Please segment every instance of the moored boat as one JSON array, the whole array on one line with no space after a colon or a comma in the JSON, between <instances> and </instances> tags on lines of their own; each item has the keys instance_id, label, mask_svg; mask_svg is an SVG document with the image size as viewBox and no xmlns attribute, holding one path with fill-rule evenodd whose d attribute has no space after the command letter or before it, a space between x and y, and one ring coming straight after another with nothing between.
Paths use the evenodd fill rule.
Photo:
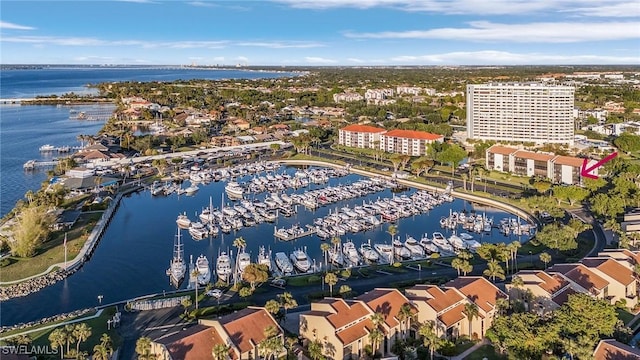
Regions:
<instances>
[{"instance_id":1,"label":"moored boat","mask_svg":"<svg viewBox=\"0 0 640 360\"><path fill-rule=\"evenodd\" d=\"M216 264L216 273L219 279L228 283L229 277L232 271L231 266L231 260L229 256L226 252L221 252L217 259Z\"/></svg>"},{"instance_id":2,"label":"moored boat","mask_svg":"<svg viewBox=\"0 0 640 360\"><path fill-rule=\"evenodd\" d=\"M177 225L182 229L188 229L191 224L191 220L187 217L186 213L182 214L179 214L176 220Z\"/></svg>"},{"instance_id":3,"label":"moored boat","mask_svg":"<svg viewBox=\"0 0 640 360\"><path fill-rule=\"evenodd\" d=\"M284 275L290 275L293 271L293 266L290 261L286 254L283 252L277 252L275 255L275 261L276 265L279 269Z\"/></svg>"},{"instance_id":4,"label":"moored boat","mask_svg":"<svg viewBox=\"0 0 640 360\"><path fill-rule=\"evenodd\" d=\"M181 241L181 233L178 227L174 243L173 257L170 263L170 266L166 273L170 277L170 281L177 287L184 278L186 271L186 264L184 260L184 250L183 245Z\"/></svg>"},{"instance_id":5,"label":"moored boat","mask_svg":"<svg viewBox=\"0 0 640 360\"><path fill-rule=\"evenodd\" d=\"M197 259L195 264L198 272L197 278L197 282L201 285L205 285L209 283L211 279L211 272L208 259L205 255L200 255Z\"/></svg>"},{"instance_id":6,"label":"moored boat","mask_svg":"<svg viewBox=\"0 0 640 360\"><path fill-rule=\"evenodd\" d=\"M311 267L311 263L305 251L301 249L295 249L290 256L291 261L292 261L294 266L299 272L304 273L308 272Z\"/></svg>"}]
</instances>

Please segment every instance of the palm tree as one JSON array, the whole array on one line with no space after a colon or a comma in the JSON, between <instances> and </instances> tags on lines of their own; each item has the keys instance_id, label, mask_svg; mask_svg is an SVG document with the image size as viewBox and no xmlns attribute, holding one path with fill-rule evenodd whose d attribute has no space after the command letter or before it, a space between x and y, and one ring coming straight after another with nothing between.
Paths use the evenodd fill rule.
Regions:
<instances>
[{"instance_id":1,"label":"palm tree","mask_svg":"<svg viewBox=\"0 0 640 360\"><path fill-rule=\"evenodd\" d=\"M277 330L274 326L269 326L263 330L265 338L263 341L258 344L259 353L266 359L273 355L274 356L281 352L283 346Z\"/></svg>"},{"instance_id":2,"label":"palm tree","mask_svg":"<svg viewBox=\"0 0 640 360\"><path fill-rule=\"evenodd\" d=\"M391 241L393 241L395 236L398 232L398 227L395 225L390 225L387 230L387 233L390 234L391 238Z\"/></svg>"},{"instance_id":3,"label":"palm tree","mask_svg":"<svg viewBox=\"0 0 640 360\"><path fill-rule=\"evenodd\" d=\"M265 304L265 310L275 316L276 315L280 312L281 305L278 301L271 299L273 300L268 300Z\"/></svg>"},{"instance_id":4,"label":"palm tree","mask_svg":"<svg viewBox=\"0 0 640 360\"><path fill-rule=\"evenodd\" d=\"M238 264L240 249L242 249L246 248L246 241L242 238L244 237L237 237L233 242L233 246L237 248L236 261L236 270L234 274L234 288L237 286L238 274L239 269Z\"/></svg>"},{"instance_id":5,"label":"palm tree","mask_svg":"<svg viewBox=\"0 0 640 360\"><path fill-rule=\"evenodd\" d=\"M505 315L507 310L508 310L510 305L508 299L504 298L498 298L496 301L496 306L497 314L500 315Z\"/></svg>"},{"instance_id":6,"label":"palm tree","mask_svg":"<svg viewBox=\"0 0 640 360\"><path fill-rule=\"evenodd\" d=\"M102 344L98 344L94 346L93 350L92 359L95 360L109 360L111 356L108 349L103 345Z\"/></svg>"},{"instance_id":7,"label":"palm tree","mask_svg":"<svg viewBox=\"0 0 640 360\"><path fill-rule=\"evenodd\" d=\"M64 330L61 328L57 328L51 332L48 337L48 339L50 342L52 348L56 348L59 347L60 349L60 354L62 360L64 357L64 351L63 344L64 346L66 340L66 336Z\"/></svg>"},{"instance_id":8,"label":"palm tree","mask_svg":"<svg viewBox=\"0 0 640 360\"><path fill-rule=\"evenodd\" d=\"M287 351L287 360L289 356L289 352L293 350L294 346L298 343L298 339L295 337L290 336L285 339L285 340Z\"/></svg>"},{"instance_id":9,"label":"palm tree","mask_svg":"<svg viewBox=\"0 0 640 360\"><path fill-rule=\"evenodd\" d=\"M473 271L473 265L469 262L465 260L461 265L461 270L463 274L463 276L465 276L469 273Z\"/></svg>"},{"instance_id":10,"label":"palm tree","mask_svg":"<svg viewBox=\"0 0 640 360\"><path fill-rule=\"evenodd\" d=\"M227 359L230 348L230 346L223 344L215 344L212 349L212 353L214 360L225 360Z\"/></svg>"},{"instance_id":11,"label":"palm tree","mask_svg":"<svg viewBox=\"0 0 640 360\"><path fill-rule=\"evenodd\" d=\"M200 273L197 268L194 268L190 275L195 279L195 308L197 311L198 307L198 287L199 283L198 280L198 276Z\"/></svg>"},{"instance_id":12,"label":"palm tree","mask_svg":"<svg viewBox=\"0 0 640 360\"><path fill-rule=\"evenodd\" d=\"M433 356L436 349L439 345L441 341L434 328L434 321L428 321L421 324L418 331L419 335L421 335L423 339L423 345L430 350L430 356L431 360L433 360Z\"/></svg>"},{"instance_id":13,"label":"palm tree","mask_svg":"<svg viewBox=\"0 0 640 360\"><path fill-rule=\"evenodd\" d=\"M295 308L299 305L295 299L290 292L285 292L282 294L278 295L281 304L285 311L285 318L287 314L287 310Z\"/></svg>"},{"instance_id":14,"label":"palm tree","mask_svg":"<svg viewBox=\"0 0 640 360\"><path fill-rule=\"evenodd\" d=\"M332 292L333 286L337 284L338 280L338 278L336 274L331 272L329 272L325 275L324 282L327 283L330 287L330 296L332 296Z\"/></svg>"},{"instance_id":15,"label":"palm tree","mask_svg":"<svg viewBox=\"0 0 640 360\"><path fill-rule=\"evenodd\" d=\"M504 270L500 265L497 260L493 259L487 263L487 268L483 272L484 275L492 279L493 282L495 282L496 277L502 279L500 280L505 280L505 275Z\"/></svg>"},{"instance_id":16,"label":"palm tree","mask_svg":"<svg viewBox=\"0 0 640 360\"><path fill-rule=\"evenodd\" d=\"M316 340L312 340L308 345L308 348L309 354L312 360L320 360L324 358L323 354L323 345L320 341Z\"/></svg>"},{"instance_id":17,"label":"palm tree","mask_svg":"<svg viewBox=\"0 0 640 360\"><path fill-rule=\"evenodd\" d=\"M456 258L451 261L451 266L455 269L457 270L457 274L459 277L462 268L463 266L463 260L459 258Z\"/></svg>"},{"instance_id":18,"label":"palm tree","mask_svg":"<svg viewBox=\"0 0 640 360\"><path fill-rule=\"evenodd\" d=\"M469 324L469 337L471 340L472 336L472 325L473 319L479 316L479 311L478 306L474 303L469 302L471 303L467 303L464 305L463 314L467 317Z\"/></svg>"},{"instance_id":19,"label":"palm tree","mask_svg":"<svg viewBox=\"0 0 640 360\"><path fill-rule=\"evenodd\" d=\"M327 268L328 264L327 255L330 248L330 246L328 243L324 242L323 242L320 247L324 255L325 263L325 269Z\"/></svg>"},{"instance_id":20,"label":"palm tree","mask_svg":"<svg viewBox=\"0 0 640 360\"><path fill-rule=\"evenodd\" d=\"M86 323L82 323L78 325L77 325L74 330L74 335L77 340L76 349L76 353L79 353L79 349L80 343L86 341L91 335L92 334L91 329Z\"/></svg>"},{"instance_id":21,"label":"palm tree","mask_svg":"<svg viewBox=\"0 0 640 360\"><path fill-rule=\"evenodd\" d=\"M138 354L138 359L146 359L144 360L155 358L151 353L151 339L148 337L140 337L136 342L135 352Z\"/></svg>"},{"instance_id":22,"label":"palm tree","mask_svg":"<svg viewBox=\"0 0 640 360\"><path fill-rule=\"evenodd\" d=\"M384 335L382 331L380 330L380 326L385 322L383 314L379 313L380 312L376 312L370 316L370 319L373 324L373 328L369 334L369 339L372 344L372 349L374 356L380 345L378 344L380 343Z\"/></svg>"},{"instance_id":23,"label":"palm tree","mask_svg":"<svg viewBox=\"0 0 640 360\"><path fill-rule=\"evenodd\" d=\"M545 270L547 269L547 265L552 259L551 255L546 252L541 252L539 256L540 260L545 264Z\"/></svg>"},{"instance_id":24,"label":"palm tree","mask_svg":"<svg viewBox=\"0 0 640 360\"><path fill-rule=\"evenodd\" d=\"M517 255L518 251L522 246L522 245L518 240L511 242L508 246L510 250L512 253L513 266L512 267L513 271L517 272L518 271L517 262Z\"/></svg>"},{"instance_id":25,"label":"palm tree","mask_svg":"<svg viewBox=\"0 0 640 360\"><path fill-rule=\"evenodd\" d=\"M511 283L514 288L518 291L518 297L520 297L521 293L521 291L524 287L524 281L521 277L516 275L517 276L513 276Z\"/></svg>"},{"instance_id":26,"label":"palm tree","mask_svg":"<svg viewBox=\"0 0 640 360\"><path fill-rule=\"evenodd\" d=\"M181 302L181 304L184 308L184 313L186 316L188 308L192 305L192 302L190 298L184 298Z\"/></svg>"},{"instance_id":27,"label":"palm tree","mask_svg":"<svg viewBox=\"0 0 640 360\"><path fill-rule=\"evenodd\" d=\"M70 324L66 325L65 326L63 332L65 336L66 344L66 351L68 354L70 350L69 348L71 343L75 341L74 332L75 326Z\"/></svg>"},{"instance_id":28,"label":"palm tree","mask_svg":"<svg viewBox=\"0 0 640 360\"><path fill-rule=\"evenodd\" d=\"M463 181L463 188L465 192L467 189L466 187L467 181L469 177L470 176L466 173L462 173L461 176L461 177Z\"/></svg>"},{"instance_id":29,"label":"palm tree","mask_svg":"<svg viewBox=\"0 0 640 360\"><path fill-rule=\"evenodd\" d=\"M404 329L402 332L403 336L401 337L406 338L407 332L407 331L410 327L411 320L413 316L412 308L407 302L400 307L397 317L401 324L401 331L403 327Z\"/></svg>"}]
</instances>

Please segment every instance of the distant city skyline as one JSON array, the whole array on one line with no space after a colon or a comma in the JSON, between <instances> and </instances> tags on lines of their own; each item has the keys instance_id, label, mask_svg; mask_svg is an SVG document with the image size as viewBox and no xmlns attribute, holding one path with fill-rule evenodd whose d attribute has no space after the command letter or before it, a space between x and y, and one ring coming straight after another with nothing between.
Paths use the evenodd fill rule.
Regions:
<instances>
[{"instance_id":1,"label":"distant city skyline","mask_svg":"<svg viewBox=\"0 0 640 360\"><path fill-rule=\"evenodd\" d=\"M2 64L91 64L178 65L315 66L466 65L581 65L640 64L640 6L636 0L382 0L284 0L262 1L171 1L149 0L95 1L10 1L2 1L0 16L0 60Z\"/></svg>"}]
</instances>

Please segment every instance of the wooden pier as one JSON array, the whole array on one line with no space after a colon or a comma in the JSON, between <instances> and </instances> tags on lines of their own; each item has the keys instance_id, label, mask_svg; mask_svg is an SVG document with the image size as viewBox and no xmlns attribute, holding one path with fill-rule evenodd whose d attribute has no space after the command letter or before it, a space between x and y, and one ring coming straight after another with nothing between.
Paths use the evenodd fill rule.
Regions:
<instances>
[{"instance_id":1,"label":"wooden pier","mask_svg":"<svg viewBox=\"0 0 640 360\"><path fill-rule=\"evenodd\" d=\"M26 170L33 170L37 168L46 167L56 166L58 164L58 160L49 161L45 161L29 160L23 165L23 169Z\"/></svg>"}]
</instances>

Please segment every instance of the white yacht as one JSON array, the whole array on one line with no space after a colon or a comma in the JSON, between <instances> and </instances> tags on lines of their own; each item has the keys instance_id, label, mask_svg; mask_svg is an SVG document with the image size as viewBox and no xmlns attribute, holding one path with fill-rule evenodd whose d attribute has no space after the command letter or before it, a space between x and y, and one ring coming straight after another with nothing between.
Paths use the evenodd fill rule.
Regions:
<instances>
[{"instance_id":1,"label":"white yacht","mask_svg":"<svg viewBox=\"0 0 640 360\"><path fill-rule=\"evenodd\" d=\"M425 250L428 254L437 253L441 252L440 251L440 250L431 240L426 233L425 233L423 237L421 238L420 243L420 244Z\"/></svg>"},{"instance_id":2,"label":"white yacht","mask_svg":"<svg viewBox=\"0 0 640 360\"><path fill-rule=\"evenodd\" d=\"M244 270L251 262L250 256L249 253L248 253L243 250L238 254L238 270L240 274L242 274Z\"/></svg>"},{"instance_id":3,"label":"white yacht","mask_svg":"<svg viewBox=\"0 0 640 360\"><path fill-rule=\"evenodd\" d=\"M468 240L463 240L466 248L467 249L472 252L476 252L477 250L481 245L482 244L474 239L470 239Z\"/></svg>"},{"instance_id":4,"label":"white yacht","mask_svg":"<svg viewBox=\"0 0 640 360\"><path fill-rule=\"evenodd\" d=\"M193 182L190 186L185 189L186 196L187 195L192 195L199 190L199 187L194 183Z\"/></svg>"},{"instance_id":5,"label":"white yacht","mask_svg":"<svg viewBox=\"0 0 640 360\"><path fill-rule=\"evenodd\" d=\"M290 261L286 254L283 252L277 252L275 255L275 262L277 266L284 275L288 275L292 273L293 271L293 266Z\"/></svg>"},{"instance_id":6,"label":"white yacht","mask_svg":"<svg viewBox=\"0 0 640 360\"><path fill-rule=\"evenodd\" d=\"M339 266L343 266L344 264L344 259L342 253L339 249L333 248L332 248L328 250L329 263L330 262Z\"/></svg>"},{"instance_id":7,"label":"white yacht","mask_svg":"<svg viewBox=\"0 0 640 360\"><path fill-rule=\"evenodd\" d=\"M347 241L343 244L343 253L346 258L350 261L352 265L356 266L359 265L360 261L360 257L354 243L351 240Z\"/></svg>"},{"instance_id":8,"label":"white yacht","mask_svg":"<svg viewBox=\"0 0 640 360\"><path fill-rule=\"evenodd\" d=\"M271 270L271 250L267 251L264 246L260 246L259 250L258 259L258 264L267 266L268 269Z\"/></svg>"},{"instance_id":9,"label":"white yacht","mask_svg":"<svg viewBox=\"0 0 640 360\"><path fill-rule=\"evenodd\" d=\"M182 229L187 229L190 227L191 221L187 216L185 212L184 214L179 214L176 220L177 225Z\"/></svg>"},{"instance_id":10,"label":"white yacht","mask_svg":"<svg viewBox=\"0 0 640 360\"><path fill-rule=\"evenodd\" d=\"M379 254L372 248L370 243L362 243L359 250L364 259L365 259L370 262L377 262L379 259Z\"/></svg>"},{"instance_id":11,"label":"white yacht","mask_svg":"<svg viewBox=\"0 0 640 360\"><path fill-rule=\"evenodd\" d=\"M208 259L205 255L200 255L197 259L195 264L198 271L197 280L200 285L204 286L210 282L211 278L211 272Z\"/></svg>"},{"instance_id":12,"label":"white yacht","mask_svg":"<svg viewBox=\"0 0 640 360\"><path fill-rule=\"evenodd\" d=\"M447 240L443 234L439 232L434 232L433 235L432 241L441 251L449 253L454 253L454 250L450 243Z\"/></svg>"},{"instance_id":13,"label":"white yacht","mask_svg":"<svg viewBox=\"0 0 640 360\"><path fill-rule=\"evenodd\" d=\"M424 249L414 237L408 236L404 243L404 246L410 251L411 255L411 256L420 257L424 257Z\"/></svg>"},{"instance_id":14,"label":"white yacht","mask_svg":"<svg viewBox=\"0 0 640 360\"><path fill-rule=\"evenodd\" d=\"M221 252L217 259L216 266L216 273L219 279L225 282L228 282L230 273L232 272L231 264L231 260L229 256L226 252Z\"/></svg>"},{"instance_id":15,"label":"white yacht","mask_svg":"<svg viewBox=\"0 0 640 360\"><path fill-rule=\"evenodd\" d=\"M459 250L467 248L462 238L453 233L449 238L448 240L455 250Z\"/></svg>"},{"instance_id":16,"label":"white yacht","mask_svg":"<svg viewBox=\"0 0 640 360\"><path fill-rule=\"evenodd\" d=\"M196 240L200 240L204 238L208 235L208 230L205 225L200 222L191 222L190 226L189 227L189 232L193 239Z\"/></svg>"},{"instance_id":17,"label":"white yacht","mask_svg":"<svg viewBox=\"0 0 640 360\"><path fill-rule=\"evenodd\" d=\"M308 272L311 266L311 262L310 262L308 257L304 250L300 249L296 249L298 250L294 250L290 256L290 258L294 266L299 272L304 273Z\"/></svg>"},{"instance_id":18,"label":"white yacht","mask_svg":"<svg viewBox=\"0 0 640 360\"><path fill-rule=\"evenodd\" d=\"M404 246L400 240L397 239L393 241L392 246L393 244L394 253L396 257L403 260L407 260L411 258L411 252Z\"/></svg>"},{"instance_id":19,"label":"white yacht","mask_svg":"<svg viewBox=\"0 0 640 360\"><path fill-rule=\"evenodd\" d=\"M242 197L244 190L237 182L233 181L231 181L225 186L225 190L228 195L238 197Z\"/></svg>"},{"instance_id":20,"label":"white yacht","mask_svg":"<svg viewBox=\"0 0 640 360\"><path fill-rule=\"evenodd\" d=\"M166 273L170 278L171 282L177 287L184 278L186 271L186 264L184 260L184 250L183 245L181 241L181 233L179 228L178 228L174 244L173 257L170 263L170 266Z\"/></svg>"},{"instance_id":21,"label":"white yacht","mask_svg":"<svg viewBox=\"0 0 640 360\"><path fill-rule=\"evenodd\" d=\"M385 243L375 243L373 247L380 254L380 258L385 262L393 262L393 258L394 250L393 246Z\"/></svg>"}]
</instances>

